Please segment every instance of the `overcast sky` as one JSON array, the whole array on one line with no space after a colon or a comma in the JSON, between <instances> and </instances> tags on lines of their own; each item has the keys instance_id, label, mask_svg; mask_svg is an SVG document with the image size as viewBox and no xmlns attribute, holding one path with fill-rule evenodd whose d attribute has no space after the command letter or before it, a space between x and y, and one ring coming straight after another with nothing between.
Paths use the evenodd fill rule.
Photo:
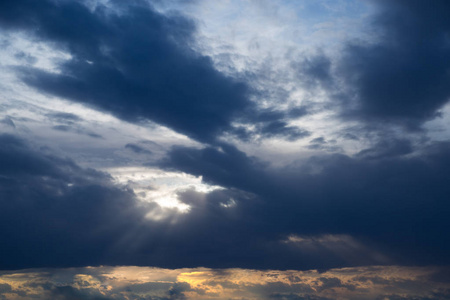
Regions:
<instances>
[{"instance_id":1,"label":"overcast sky","mask_svg":"<svg viewBox=\"0 0 450 300\"><path fill-rule=\"evenodd\" d=\"M160 294L142 294L130 299L197 299L201 288L178 277L184 267L214 276L228 268L242 272L281 272L285 270L334 272L332 290L344 299L361 299L364 288L370 299L450 299L450 289L443 289L444 284L425 284L442 273L439 280L449 285L450 239L450 12L449 0L228 0L220 1L198 0L1 0L0 13L0 271L40 268L34 273L41 284L49 267L60 275L72 267L105 281L104 269L82 269L86 267L154 267L166 269L145 269L177 274ZM248 287L240 292L207 291L210 298L335 299L337 294L324 293L324 280L306 275L309 290L284 281L260 294L238 279L234 284ZM367 272L387 274L394 266L419 288L401 292L398 285L378 294L375 287L364 286ZM82 287L72 284L66 286L52 280L46 288L40 287L43 299L62 285L71 291L54 299L119 299L121 291L76 294ZM0 275L0 298L22 299L24 291ZM345 279L342 270L351 270L360 279ZM269 286L265 278L258 285Z\"/></svg>"}]
</instances>

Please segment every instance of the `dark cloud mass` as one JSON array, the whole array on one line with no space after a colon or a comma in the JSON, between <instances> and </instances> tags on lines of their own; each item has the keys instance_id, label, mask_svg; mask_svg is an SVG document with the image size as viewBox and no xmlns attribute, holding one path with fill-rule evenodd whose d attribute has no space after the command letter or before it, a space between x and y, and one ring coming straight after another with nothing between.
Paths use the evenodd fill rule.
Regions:
<instances>
[{"instance_id":1,"label":"dark cloud mass","mask_svg":"<svg viewBox=\"0 0 450 300\"><path fill-rule=\"evenodd\" d=\"M204 149L175 148L160 166L176 169L196 175L202 175L205 181L227 187L236 188L258 195L262 200L258 205L247 207L251 216L261 222L254 226L262 226L258 230L281 237L290 233L309 236L325 234L346 234L379 246L388 252L393 262L410 264L449 263L450 240L444 229L450 225L447 216L450 211L450 203L447 196L450 191L447 183L449 176L450 158L448 154L450 147L448 143L438 143L423 150L422 156L405 157L401 155L410 153L410 145L403 141L395 141L388 147L383 144L363 151L354 158L342 155L332 155L312 157L298 167L293 166L283 169L272 169L230 146ZM332 254L328 254L328 264L339 261ZM352 258L361 264L369 258ZM291 266L296 264L291 261ZM365 252L361 249L360 254Z\"/></svg>"},{"instance_id":2,"label":"dark cloud mass","mask_svg":"<svg viewBox=\"0 0 450 300\"><path fill-rule=\"evenodd\" d=\"M92 170L80 168L73 162L34 150L16 138L7 135L1 137L0 156L1 201L0 226L3 241L1 265L2 269L96 265L151 265L165 267L191 267L195 266L300 269L393 263L408 264L449 264L450 241L445 229L450 225L447 216L450 212L448 180L450 163L448 144L438 144L429 148L421 158L353 158L334 155L312 158L302 167L273 170L268 165L246 155L230 145L222 145L220 149L209 148L203 149L175 148L160 166L202 176L205 181L228 188L204 194L189 189L179 194L179 199L191 207L188 214L168 214L166 219L156 221L146 217L147 213L161 211L157 204L137 202L133 192L114 185L108 175Z\"/></svg>"},{"instance_id":3,"label":"dark cloud mass","mask_svg":"<svg viewBox=\"0 0 450 300\"><path fill-rule=\"evenodd\" d=\"M0 269L14 269L36 267L59 267L97 265L145 265L167 267L184 267L207 266L216 267L299 268L326 267L345 264L344 260L329 250L311 251L285 242L288 234L308 232L295 227L287 228L281 218L280 207L274 206L254 194L241 191L262 192L258 187L266 182L262 164L250 160L243 154L230 146L222 145L224 153L208 150L193 157L196 161L203 156L204 164L198 166L207 179L231 188L204 194L189 189L179 194L180 200L192 207L188 214L176 214L166 210L167 217L161 220L154 220L147 217L148 213L164 213L157 204L139 202L132 191L114 185L108 175L94 170L81 168L71 161L35 150L22 141L5 134L0 139L0 233L4 242L1 249ZM296 209L281 192L277 200L287 206L287 210ZM330 244L346 247L349 240L339 238ZM374 260L363 253L359 262L368 263ZM267 186L268 198L276 194L273 186ZM331 243L325 238L317 242L319 247ZM231 173L238 173L248 170L235 180ZM188 167L192 163L182 157L178 161L184 161ZM291 223L293 215L287 212L286 216ZM188 172L198 174L193 166ZM305 256L297 254L299 250L304 251ZM196 154L193 149L188 157ZM271 209L275 209L276 215L272 215ZM185 148L177 151L186 153ZM251 177L252 181L244 180Z\"/></svg>"},{"instance_id":4,"label":"dark cloud mass","mask_svg":"<svg viewBox=\"0 0 450 300\"><path fill-rule=\"evenodd\" d=\"M352 100L344 112L348 116L374 121L384 121L401 124L412 129L416 129L425 121L436 117L438 109L450 99L450 45L449 41L450 29L450 19L447 14L450 9L450 2L445 0L428 1L414 0L398 0L394 1L380 0L375 2L379 11L373 21L374 30L378 36L378 41L369 44L362 42L353 42L348 45L339 67L337 76L348 83L350 91L345 98L354 98L355 104Z\"/></svg>"},{"instance_id":5,"label":"dark cloud mass","mask_svg":"<svg viewBox=\"0 0 450 300\"><path fill-rule=\"evenodd\" d=\"M251 106L247 96L249 89L246 84L237 82L223 75L214 69L209 58L194 53L189 47L195 27L192 22L181 16L166 17L159 14L142 1L115 2L115 10L99 5L93 10L89 10L82 2L68 1L48 1L19 0L17 1L1 1L0 6L0 25L7 29L25 32L44 42L48 42L70 53L71 59L60 64L61 74L50 73L37 68L23 67L20 71L25 82L43 91L90 105L112 113L125 120L134 122L149 119L202 141L213 141L218 133L231 129L231 121L241 112Z\"/></svg>"},{"instance_id":6,"label":"dark cloud mass","mask_svg":"<svg viewBox=\"0 0 450 300\"><path fill-rule=\"evenodd\" d=\"M108 248L112 246L111 242L116 234L129 227L132 222L137 222L144 217L133 206L133 194L129 191L118 189L111 184L109 175L92 170L81 168L69 160L59 158L34 151L20 140L8 135L1 136L0 157L0 228L3 241L1 249L0 268L5 269L48 265L49 266L62 266L98 264ZM120 215L117 221L111 222Z\"/></svg>"}]
</instances>

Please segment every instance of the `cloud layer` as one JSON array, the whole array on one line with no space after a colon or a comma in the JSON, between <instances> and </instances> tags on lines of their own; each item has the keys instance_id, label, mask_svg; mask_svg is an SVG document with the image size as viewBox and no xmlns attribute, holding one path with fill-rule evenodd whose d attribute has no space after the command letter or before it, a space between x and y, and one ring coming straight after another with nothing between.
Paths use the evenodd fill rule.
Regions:
<instances>
[{"instance_id":1,"label":"cloud layer","mask_svg":"<svg viewBox=\"0 0 450 300\"><path fill-rule=\"evenodd\" d=\"M441 268L380 267L335 269L320 273L316 271L268 271L268 272L240 269L219 270L202 268L173 270L153 268L123 267L101 267L97 268L79 268L52 270L46 269L37 269L18 272L0 272L0 297L7 299L59 299L63 300L74 299L82 300L125 299L150 299L154 300L177 299L345 299L448 299L450 292L448 288L448 270Z\"/></svg>"}]
</instances>

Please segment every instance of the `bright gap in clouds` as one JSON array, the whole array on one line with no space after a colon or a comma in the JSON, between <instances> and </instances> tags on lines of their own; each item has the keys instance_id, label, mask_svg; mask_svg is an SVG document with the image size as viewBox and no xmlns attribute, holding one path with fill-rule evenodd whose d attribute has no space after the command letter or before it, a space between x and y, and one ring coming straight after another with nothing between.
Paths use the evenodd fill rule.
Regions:
<instances>
[{"instance_id":1,"label":"bright gap in clouds","mask_svg":"<svg viewBox=\"0 0 450 300\"><path fill-rule=\"evenodd\" d=\"M173 212L188 213L190 206L178 201L178 193L188 190L206 193L220 188L202 183L202 178L179 172L167 172L155 168L139 166L145 163L150 163L162 158L172 145L200 145L194 141L163 126L147 121L136 124L125 122L107 113L57 97L38 93L17 80L11 71L14 67L19 67L25 63L39 69L54 73L60 73L60 65L71 58L70 54L61 50L55 51L51 43L29 41L27 35L19 34L9 34L6 46L0 50L0 54L3 59L0 65L3 89L0 90L2 96L0 118L5 126L0 127L0 132L13 133L33 142L35 147L44 147L51 144L49 151L68 156L82 166L99 169L112 175L117 183L132 189L139 200L146 202L154 202L161 206L161 211L156 210L148 215L150 219L159 220L166 218L165 209L169 209ZM26 53L21 50L26 49Z\"/></svg>"},{"instance_id":2,"label":"bright gap in clouds","mask_svg":"<svg viewBox=\"0 0 450 300\"><path fill-rule=\"evenodd\" d=\"M178 200L178 194L190 190L201 193L207 193L223 188L218 186L210 185L203 182L201 176L197 177L185 173L164 171L160 169L147 167L120 167L104 169L104 171L112 175L115 181L119 184L131 188L134 192L139 200L146 202L155 202L163 208L175 209L181 213L189 213L190 206ZM154 214L148 214L150 218L159 219L162 217Z\"/></svg>"}]
</instances>

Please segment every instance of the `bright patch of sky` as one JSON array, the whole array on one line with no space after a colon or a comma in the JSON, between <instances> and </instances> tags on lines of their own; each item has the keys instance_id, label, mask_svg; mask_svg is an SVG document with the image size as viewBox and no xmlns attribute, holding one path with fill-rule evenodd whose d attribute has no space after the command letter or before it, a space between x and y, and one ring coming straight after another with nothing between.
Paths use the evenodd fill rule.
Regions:
<instances>
[{"instance_id":1,"label":"bright patch of sky","mask_svg":"<svg viewBox=\"0 0 450 300\"><path fill-rule=\"evenodd\" d=\"M355 136L351 138L341 133L359 129L361 125L356 122L342 121L333 105L333 94L339 91L328 91L321 87L311 90L305 87L298 75L295 65L309 58L323 55L331 60L331 73L346 44L350 41L376 42L380 35L372 28L370 19L377 10L372 2L361 0L277 1L255 0L229 0L225 1L172 1L155 4L160 11L178 10L197 21L198 29L196 46L198 51L212 58L217 68L231 76L253 78L250 82L260 93L252 99L260 106L270 110L282 110L294 107L309 107L308 114L297 119L289 120L289 125L299 127L310 132L311 136L295 141L289 141L274 137L253 140L249 143L226 136L222 138L237 145L246 152L272 162L276 165L285 165L295 160L302 159L321 152L338 152L351 155L373 145L373 136ZM426 135L433 140L445 140L449 138L450 110L447 105L441 111L441 117L425 123ZM418 137L416 132L404 132L392 124L392 132L422 143L424 135ZM311 142L322 138L326 144L319 148L314 148ZM238 124L252 130L251 125Z\"/></svg>"},{"instance_id":2,"label":"bright patch of sky","mask_svg":"<svg viewBox=\"0 0 450 300\"><path fill-rule=\"evenodd\" d=\"M155 202L163 208L176 209L180 212L189 212L189 205L183 203L178 200L178 193L188 190L193 190L202 193L207 193L220 188L219 186L212 186L202 182L202 177L196 177L185 173L164 171L156 168L142 167L121 167L113 168L103 170L112 175L116 182L133 189L139 200L147 202Z\"/></svg>"},{"instance_id":3,"label":"bright patch of sky","mask_svg":"<svg viewBox=\"0 0 450 300\"><path fill-rule=\"evenodd\" d=\"M327 148L321 148L326 152L341 152L351 154L358 152L366 146L363 138L358 141L342 139L341 131L356 124L343 124L336 116L337 111L330 106L330 93L322 88L316 88L312 91L306 88L299 79L297 64L308 58L323 55L333 60L337 59L346 41L353 39L374 39L373 35L369 35L370 29L367 25L367 20L374 8L365 1L356 0L348 1L298 1L230 0L226 1L180 1L156 2L156 8L167 13L176 9L197 21L198 29L196 46L198 51L211 57L218 69L234 77L252 77L251 84L259 92L253 99L259 106L269 110L284 110L295 107L309 107L308 115L288 121L290 126L297 126L312 133L311 136L295 141L288 141L275 137L260 139L255 135L257 148L253 139L249 144L227 135L224 139L238 145L247 152L280 165L314 154L308 148L312 139L324 137L333 143ZM282 152L284 161L275 160L271 157L278 157ZM251 125L238 124L251 131Z\"/></svg>"}]
</instances>

